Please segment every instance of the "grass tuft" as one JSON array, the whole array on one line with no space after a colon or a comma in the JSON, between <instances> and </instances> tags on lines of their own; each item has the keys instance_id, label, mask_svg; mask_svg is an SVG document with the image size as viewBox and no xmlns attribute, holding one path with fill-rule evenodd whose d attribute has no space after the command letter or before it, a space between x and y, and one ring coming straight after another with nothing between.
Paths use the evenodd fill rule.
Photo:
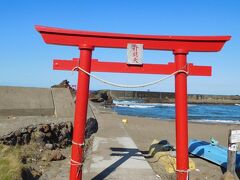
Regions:
<instances>
[{"instance_id":1,"label":"grass tuft","mask_svg":"<svg viewBox=\"0 0 240 180\"><path fill-rule=\"evenodd\" d=\"M0 145L0 179L3 180L17 180L22 179L21 175L23 167L23 165L21 162L21 152L20 148L16 147L11 147L3 145Z\"/></svg>"}]
</instances>

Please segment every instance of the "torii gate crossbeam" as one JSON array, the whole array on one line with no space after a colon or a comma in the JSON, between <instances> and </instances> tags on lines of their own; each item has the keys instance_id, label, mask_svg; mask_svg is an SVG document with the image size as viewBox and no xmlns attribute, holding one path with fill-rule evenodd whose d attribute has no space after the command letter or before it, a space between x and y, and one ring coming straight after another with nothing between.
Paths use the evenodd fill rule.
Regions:
<instances>
[{"instance_id":1,"label":"torii gate crossbeam","mask_svg":"<svg viewBox=\"0 0 240 180\"><path fill-rule=\"evenodd\" d=\"M45 42L49 44L53 44L79 47L80 51L80 58L75 58L71 61L61 60L55 60L53 65L55 70L71 70L76 66L81 68L88 72L114 72L131 73L154 74L170 74L178 70L188 71L188 75L207 76L211 76L211 67L205 66L196 66L187 63L187 54L190 52L213 52L220 51L226 41L227 41L232 37L228 36L162 36L140 35L109 33L70 30L40 26L36 26L36 30L40 32ZM92 60L92 52L96 47L113 48L126 48L128 43L137 44L143 44L144 49L155 50L165 50L174 52L175 61L166 65L154 64L142 64L144 65L139 67L133 66L129 66L123 63L104 62L100 62L96 60ZM183 72L180 72L175 75L175 92L176 114L176 139L177 179L179 180L185 180L188 176L188 137L187 86L187 74ZM78 73L78 79L75 116L74 125L70 179L73 180L82 178L81 166L83 150L82 146L84 142L84 134L86 119L88 102L89 86L89 76L80 70Z\"/></svg>"},{"instance_id":2,"label":"torii gate crossbeam","mask_svg":"<svg viewBox=\"0 0 240 180\"><path fill-rule=\"evenodd\" d=\"M144 64L141 66L135 66L127 65L126 63L114 62L105 62L107 61L102 62L97 59L92 59L91 62L91 72L100 72L121 73L127 73L148 74L171 74L176 71L178 70L176 66L176 63L160 64ZM78 66L79 58L74 58L71 60L59 60L57 59L53 60L53 69L56 70L72 70L76 67ZM211 76L211 67L209 66L198 66L194 65L190 62L187 66L188 75L197 76L201 75L202 76Z\"/></svg>"}]
</instances>

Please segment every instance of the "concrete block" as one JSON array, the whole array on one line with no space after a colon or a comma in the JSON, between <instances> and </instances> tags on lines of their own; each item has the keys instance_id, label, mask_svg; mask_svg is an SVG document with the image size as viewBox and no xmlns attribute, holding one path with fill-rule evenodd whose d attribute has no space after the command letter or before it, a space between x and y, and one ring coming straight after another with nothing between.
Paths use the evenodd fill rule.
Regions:
<instances>
[{"instance_id":1,"label":"concrete block","mask_svg":"<svg viewBox=\"0 0 240 180\"><path fill-rule=\"evenodd\" d=\"M75 104L72 96L69 89L65 88L52 88L52 95L55 108L55 115L58 117L72 117L74 116Z\"/></svg>"},{"instance_id":2,"label":"concrete block","mask_svg":"<svg viewBox=\"0 0 240 180\"><path fill-rule=\"evenodd\" d=\"M0 87L0 115L3 116L50 116L54 115L54 106L52 96L51 89L43 88L20 87L13 87L4 86Z\"/></svg>"}]
</instances>

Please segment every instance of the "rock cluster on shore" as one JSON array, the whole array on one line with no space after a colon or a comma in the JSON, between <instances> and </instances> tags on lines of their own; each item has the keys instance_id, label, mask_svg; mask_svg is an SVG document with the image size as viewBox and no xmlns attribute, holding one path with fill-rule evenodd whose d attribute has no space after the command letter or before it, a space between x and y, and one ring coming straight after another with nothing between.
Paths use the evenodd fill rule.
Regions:
<instances>
[{"instance_id":1,"label":"rock cluster on shore","mask_svg":"<svg viewBox=\"0 0 240 180\"><path fill-rule=\"evenodd\" d=\"M0 143L6 145L23 145L31 143L36 143L45 148L50 149L62 148L66 147L71 144L71 139L72 135L73 127L71 122L61 122L63 123L56 124L54 123L46 124L30 125L26 127L20 128L19 129L1 137L0 138Z\"/></svg>"},{"instance_id":2,"label":"rock cluster on shore","mask_svg":"<svg viewBox=\"0 0 240 180\"><path fill-rule=\"evenodd\" d=\"M90 96L90 100L93 102L102 103L107 106L108 105L112 105L113 101L113 99L109 92L110 91L100 90L99 91L95 91L91 92Z\"/></svg>"}]
</instances>

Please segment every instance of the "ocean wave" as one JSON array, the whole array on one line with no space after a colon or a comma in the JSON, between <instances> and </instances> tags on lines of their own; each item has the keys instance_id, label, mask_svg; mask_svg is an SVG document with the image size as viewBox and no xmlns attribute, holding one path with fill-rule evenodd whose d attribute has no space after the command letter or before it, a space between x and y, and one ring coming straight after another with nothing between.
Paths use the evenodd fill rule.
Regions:
<instances>
[{"instance_id":1,"label":"ocean wave","mask_svg":"<svg viewBox=\"0 0 240 180\"><path fill-rule=\"evenodd\" d=\"M144 103L140 101L130 100L113 100L113 103L117 106L121 107L138 108L150 108L162 106L165 107L175 107L175 104L173 103ZM194 104L188 104L188 107L195 106L197 105Z\"/></svg>"},{"instance_id":2,"label":"ocean wave","mask_svg":"<svg viewBox=\"0 0 240 180\"><path fill-rule=\"evenodd\" d=\"M154 108L156 106L143 105L130 105L129 108Z\"/></svg>"},{"instance_id":3,"label":"ocean wave","mask_svg":"<svg viewBox=\"0 0 240 180\"><path fill-rule=\"evenodd\" d=\"M130 104L116 104L116 106L121 107L134 108L154 108L155 106L148 105L144 105Z\"/></svg>"},{"instance_id":4,"label":"ocean wave","mask_svg":"<svg viewBox=\"0 0 240 180\"><path fill-rule=\"evenodd\" d=\"M175 107L175 104L171 103L158 103L159 106L170 107ZM188 107L196 106L198 105L192 104L188 104Z\"/></svg>"},{"instance_id":5,"label":"ocean wave","mask_svg":"<svg viewBox=\"0 0 240 180\"><path fill-rule=\"evenodd\" d=\"M140 101L130 100L113 100L113 103L117 105L118 104L133 104L140 103Z\"/></svg>"},{"instance_id":6,"label":"ocean wave","mask_svg":"<svg viewBox=\"0 0 240 180\"><path fill-rule=\"evenodd\" d=\"M194 122L202 123L221 124L240 124L240 109L236 106L240 106L240 104L235 104L235 106L223 105L217 105L197 104L188 104L189 109L188 113L189 121ZM133 101L130 100L126 101L114 101L116 107L114 110L120 114L129 115L133 115L143 117L157 118L166 119L175 119L175 104L171 103L145 103L138 101ZM191 107L191 106L195 106L196 107Z\"/></svg>"},{"instance_id":7,"label":"ocean wave","mask_svg":"<svg viewBox=\"0 0 240 180\"><path fill-rule=\"evenodd\" d=\"M171 107L175 107L175 104L166 103L162 103L159 105L164 106Z\"/></svg>"},{"instance_id":8,"label":"ocean wave","mask_svg":"<svg viewBox=\"0 0 240 180\"><path fill-rule=\"evenodd\" d=\"M240 124L240 121L238 120L214 120L206 119L202 119L200 120L188 120L191 122L195 122L206 123L217 124L221 123L222 124Z\"/></svg>"}]
</instances>

